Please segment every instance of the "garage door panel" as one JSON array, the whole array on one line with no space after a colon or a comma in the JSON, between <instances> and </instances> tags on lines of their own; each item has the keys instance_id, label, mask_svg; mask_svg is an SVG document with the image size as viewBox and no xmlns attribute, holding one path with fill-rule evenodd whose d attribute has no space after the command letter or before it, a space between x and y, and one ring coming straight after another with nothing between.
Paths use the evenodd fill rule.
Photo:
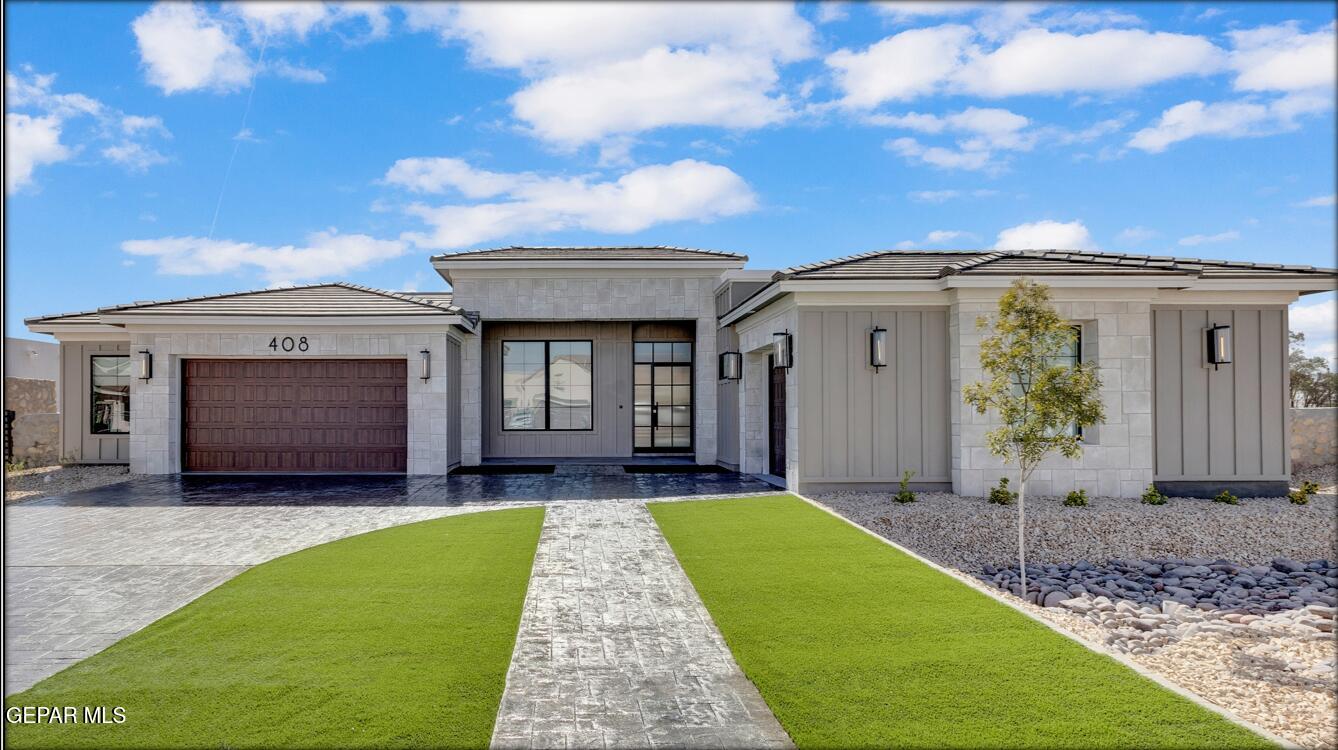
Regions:
<instances>
[{"instance_id":1,"label":"garage door panel","mask_svg":"<svg viewBox=\"0 0 1338 750\"><path fill-rule=\"evenodd\" d=\"M193 471L289 471L402 472L406 470L407 426L407 363L403 360L191 360L185 361L185 466Z\"/></svg>"}]
</instances>

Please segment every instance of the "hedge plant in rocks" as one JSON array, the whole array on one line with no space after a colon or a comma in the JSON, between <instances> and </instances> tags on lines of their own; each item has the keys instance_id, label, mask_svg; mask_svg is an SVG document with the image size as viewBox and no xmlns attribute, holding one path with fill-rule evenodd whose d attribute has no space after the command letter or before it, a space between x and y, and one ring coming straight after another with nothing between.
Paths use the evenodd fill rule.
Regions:
<instances>
[{"instance_id":1,"label":"hedge plant in rocks","mask_svg":"<svg viewBox=\"0 0 1338 750\"><path fill-rule=\"evenodd\" d=\"M1000 424L985 435L990 452L1018 469L1018 552L1022 597L1027 598L1025 555L1025 505L1027 481L1046 456L1057 453L1071 459L1081 456L1080 430L1104 421L1104 409L1099 395L1100 379L1095 364L1085 362L1071 363L1064 355L1071 349L1077 335L1070 323L1061 318L1050 303L1049 287L1024 278L1016 280L999 300L997 314L977 319L977 329L989 332L980 345L980 363L985 375L984 380L963 387L963 400L982 414L994 412Z\"/></svg>"}]
</instances>

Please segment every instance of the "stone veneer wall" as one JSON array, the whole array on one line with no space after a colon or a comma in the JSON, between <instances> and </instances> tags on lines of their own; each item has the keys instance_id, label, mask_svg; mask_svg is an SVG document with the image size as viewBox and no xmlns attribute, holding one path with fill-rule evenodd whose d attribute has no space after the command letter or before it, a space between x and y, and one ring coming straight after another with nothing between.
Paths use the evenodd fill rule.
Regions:
<instances>
[{"instance_id":1,"label":"stone veneer wall","mask_svg":"<svg viewBox=\"0 0 1338 750\"><path fill-rule=\"evenodd\" d=\"M1092 495L1138 497L1153 479L1151 317L1149 300L1072 301L1075 290L1054 290L1054 306L1060 315L1083 326L1084 359L1098 361L1102 383L1101 395L1106 408L1107 421L1088 433L1082 457L1076 461L1052 456L1036 470L1029 483L1029 493L1039 496L1061 494L1074 489L1085 489ZM952 439L952 475L954 492L962 495L981 496L1004 475L1016 484L1016 469L1007 468L986 447L985 433L996 423L992 415L980 415L962 402L962 385L983 379L979 363L979 344L984 335L975 328L978 315L995 313L998 300L983 297L959 299L952 306L949 317Z\"/></svg>"},{"instance_id":2,"label":"stone veneer wall","mask_svg":"<svg viewBox=\"0 0 1338 750\"><path fill-rule=\"evenodd\" d=\"M552 270L542 269L543 276L474 276L458 271L452 284L454 304L479 313L485 327L489 321L560 320L696 320L695 383L712 385L695 389L694 442L697 463L715 464L717 451L716 368L716 327L713 297L717 276L606 277L572 276L552 276ZM469 336L465 342L461 394L462 464L479 465L482 449L482 406L481 402L482 354L482 326L478 336Z\"/></svg>"},{"instance_id":3,"label":"stone veneer wall","mask_svg":"<svg viewBox=\"0 0 1338 750\"><path fill-rule=\"evenodd\" d=\"M131 356L137 361L141 349L153 351L153 380L132 379L131 402L130 465L133 473L163 474L181 471L180 360L184 358L237 357L288 359L296 358L343 357L408 358L408 474L446 474L450 467L448 436L451 422L447 376L447 334L443 329L409 333L339 333L305 330L279 331L279 336L306 336L312 344L308 352L273 352L267 345L276 332L232 333L132 333ZM425 382L419 376L418 351L429 349L433 364L431 378Z\"/></svg>"},{"instance_id":4,"label":"stone veneer wall","mask_svg":"<svg viewBox=\"0 0 1338 750\"><path fill-rule=\"evenodd\" d=\"M15 412L16 417L13 426L13 460L31 467L53 464L59 460L59 418L56 394L56 382L52 380L6 377L4 381L4 409Z\"/></svg>"},{"instance_id":5,"label":"stone veneer wall","mask_svg":"<svg viewBox=\"0 0 1338 750\"><path fill-rule=\"evenodd\" d=\"M1312 466L1332 464L1338 461L1338 407L1319 407L1317 408L1295 408L1291 410L1291 455L1293 471Z\"/></svg>"},{"instance_id":6,"label":"stone veneer wall","mask_svg":"<svg viewBox=\"0 0 1338 750\"><path fill-rule=\"evenodd\" d=\"M770 373L768 356L772 350L774 332L787 330L794 334L798 332L798 315L794 306L769 312L765 309L738 327L739 347L744 360L740 410L740 470L745 473L768 474L770 461L769 444L770 435L768 393ZM793 365L786 374L786 474L784 478L788 489L800 491L800 447L799 360L805 353L799 336L793 335L791 340Z\"/></svg>"}]
</instances>

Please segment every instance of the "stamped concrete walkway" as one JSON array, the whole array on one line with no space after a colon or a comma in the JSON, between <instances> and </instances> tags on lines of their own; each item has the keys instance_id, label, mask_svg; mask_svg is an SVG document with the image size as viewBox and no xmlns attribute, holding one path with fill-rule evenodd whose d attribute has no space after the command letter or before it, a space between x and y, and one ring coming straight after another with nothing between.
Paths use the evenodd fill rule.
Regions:
<instances>
[{"instance_id":1,"label":"stamped concrete walkway","mask_svg":"<svg viewBox=\"0 0 1338 750\"><path fill-rule=\"evenodd\" d=\"M665 747L739 748L792 747L791 742L755 688L741 672L710 617L642 501L611 501L599 503L561 503L548 506L515 650L492 741L494 748Z\"/></svg>"}]
</instances>

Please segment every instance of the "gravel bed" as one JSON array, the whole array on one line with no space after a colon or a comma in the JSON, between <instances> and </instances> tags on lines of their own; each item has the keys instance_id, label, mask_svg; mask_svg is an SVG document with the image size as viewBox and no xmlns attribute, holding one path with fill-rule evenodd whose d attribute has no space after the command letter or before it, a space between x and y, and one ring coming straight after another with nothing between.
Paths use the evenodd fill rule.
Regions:
<instances>
[{"instance_id":1,"label":"gravel bed","mask_svg":"<svg viewBox=\"0 0 1338 750\"><path fill-rule=\"evenodd\" d=\"M1293 484L1299 486L1300 482L1309 481L1314 482L1320 486L1320 492L1324 494L1333 494L1338 493L1338 464L1329 464L1307 467L1293 472Z\"/></svg>"},{"instance_id":2,"label":"gravel bed","mask_svg":"<svg viewBox=\"0 0 1338 750\"><path fill-rule=\"evenodd\" d=\"M1052 564L1115 559L1190 558L1225 559L1241 564L1269 563L1278 556L1306 560L1336 557L1338 542L1338 495L1323 494L1312 497L1308 505L1296 507L1283 498L1244 498L1237 507L1205 499L1171 498L1165 506L1144 505L1137 499L1093 497L1088 507L1063 507L1059 498L1029 498L1027 502L1027 558ZM992 505L980 498L968 498L946 493L917 493L915 503L900 504L891 500L892 493L839 492L813 496L815 500L883 536L911 548L937 562L974 573L987 564L1006 565L1016 560L1017 507Z\"/></svg>"},{"instance_id":3,"label":"gravel bed","mask_svg":"<svg viewBox=\"0 0 1338 750\"><path fill-rule=\"evenodd\" d=\"M128 467L112 465L72 465L42 467L5 474L5 500L6 504L123 482L130 478Z\"/></svg>"}]
</instances>

